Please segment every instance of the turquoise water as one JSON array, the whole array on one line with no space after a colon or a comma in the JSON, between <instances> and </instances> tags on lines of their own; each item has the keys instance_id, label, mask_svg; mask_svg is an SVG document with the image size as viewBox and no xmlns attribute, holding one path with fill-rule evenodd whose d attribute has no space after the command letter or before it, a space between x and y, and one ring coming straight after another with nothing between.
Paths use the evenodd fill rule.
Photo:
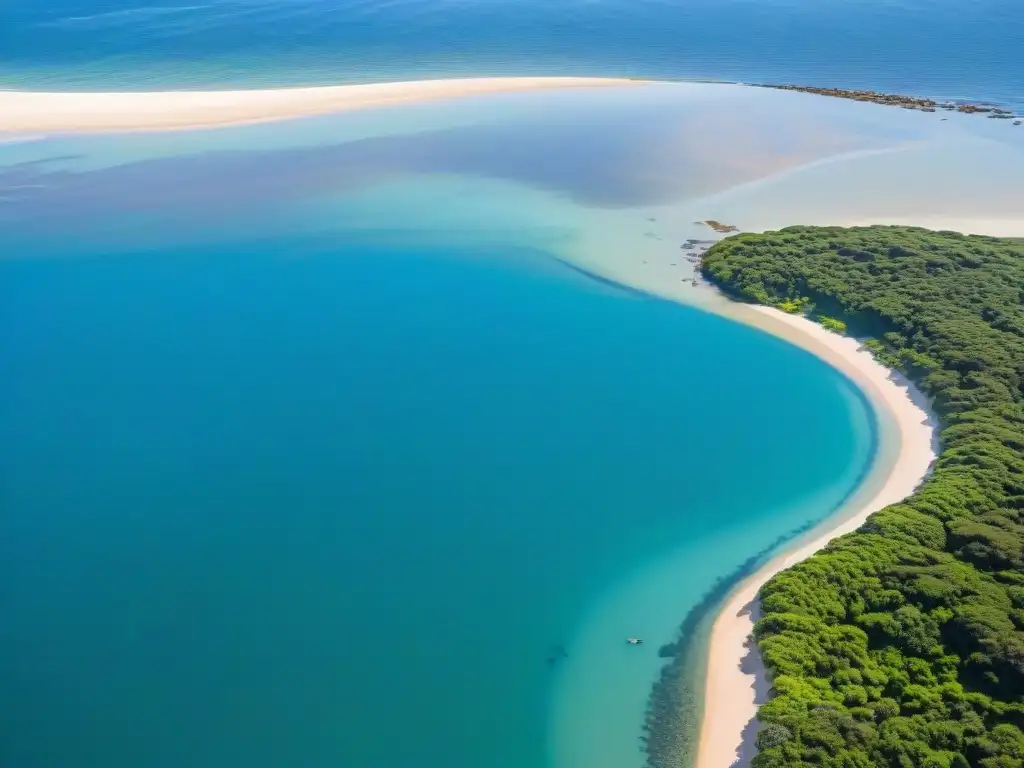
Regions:
<instances>
[{"instance_id":1,"label":"turquoise water","mask_svg":"<svg viewBox=\"0 0 1024 768\"><path fill-rule=\"evenodd\" d=\"M874 453L873 415L849 382L818 360L787 344L705 312L584 276L566 266L618 254L625 270L680 254L676 237L693 230L693 216L650 211L763 173L792 152L784 138L773 139L739 177L720 147L679 144L680 131L651 125L652 110L702 127L711 107L765 111L759 135L773 124L762 92L688 89L572 96L561 113L550 96L521 96L218 131L0 143L0 467L4 511L0 518L0 722L0 764L27 768L103 765L107 768L445 765L454 768L627 768L644 764L639 739L645 701L664 661L656 653L713 585L782 537L826 516L857 486ZM856 148L904 139L912 129L900 118L818 146ZM791 117L825 131L831 112Z\"/></svg>"},{"instance_id":2,"label":"turquoise water","mask_svg":"<svg viewBox=\"0 0 1024 768\"><path fill-rule=\"evenodd\" d=\"M989 100L1024 108L1024 84L1020 72L1020 42L1024 37L1024 5L1017 0L857 0L458 0L165 0L156 4L135 0L6 0L0 15L0 82L8 87L85 88L219 87L330 83L461 75L577 74L798 83L919 93L935 97Z\"/></svg>"},{"instance_id":3,"label":"turquoise water","mask_svg":"<svg viewBox=\"0 0 1024 768\"><path fill-rule=\"evenodd\" d=\"M573 655L595 644L642 670L658 648L626 649L625 634L651 632L649 610L586 641L577 636L590 606L640 565L689 546L678 611L658 618L672 627L713 578L738 560L734 539L752 549L805 520L801 505L812 495L833 503L848 491L869 454L865 409L839 376L801 352L695 310L600 290L564 276L532 273L509 263L468 263L444 252L330 244L287 257L302 241L238 242L218 246L75 261L36 259L2 266L4 316L8 326L0 388L6 509L0 532L6 630L2 640L4 764L26 766L408 765L491 766L543 765L552 739L550 701L564 670L545 661L556 643ZM652 680L639 674L633 686L644 697Z\"/></svg>"}]
</instances>

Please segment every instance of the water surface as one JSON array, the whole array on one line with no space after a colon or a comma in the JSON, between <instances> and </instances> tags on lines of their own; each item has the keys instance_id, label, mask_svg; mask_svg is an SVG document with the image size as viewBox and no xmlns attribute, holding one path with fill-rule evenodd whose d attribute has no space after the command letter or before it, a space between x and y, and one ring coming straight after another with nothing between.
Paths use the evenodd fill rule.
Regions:
<instances>
[{"instance_id":1,"label":"water surface","mask_svg":"<svg viewBox=\"0 0 1024 768\"><path fill-rule=\"evenodd\" d=\"M0 82L8 86L57 89L264 86L484 75L569 74L799 83L917 93L935 97L991 100L1024 108L1024 86L1020 74L1020 42L1024 37L1024 7L1016 0L965 3L954 0L757 0L460 0L454 3L431 0L173 0L154 5L135 0L8 0L0 14Z\"/></svg>"},{"instance_id":2,"label":"water surface","mask_svg":"<svg viewBox=\"0 0 1024 768\"><path fill-rule=\"evenodd\" d=\"M868 470L875 443L872 412L849 382L817 359L779 341L662 296L700 304L683 240L709 237L698 221L724 210L753 221L780 184L808 217L866 204L859 188L817 209L819 167L853 179L865 163L885 152L886 184L899 186L928 160L948 169L947 180L992 214L1020 210L1009 182L974 190L958 153L986 146L1010 180L1024 157L1013 128L751 89L693 86L495 97L216 131L55 138L0 144L0 463L5 514L0 519L0 603L7 619L0 643L0 717L9 724L0 763L35 768L87 763L111 766L395 766L418 762L462 767L626 768L644 763L639 740L644 704L662 663L656 652L717 581L780 539L832 513ZM938 192L914 197L912 213L947 204Z\"/></svg>"}]
</instances>

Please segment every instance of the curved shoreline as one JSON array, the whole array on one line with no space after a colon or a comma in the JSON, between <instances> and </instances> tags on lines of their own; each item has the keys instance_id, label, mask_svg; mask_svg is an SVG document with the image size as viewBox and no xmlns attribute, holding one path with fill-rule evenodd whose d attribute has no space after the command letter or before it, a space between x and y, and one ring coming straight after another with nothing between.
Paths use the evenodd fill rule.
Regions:
<instances>
[{"instance_id":1,"label":"curved shoreline","mask_svg":"<svg viewBox=\"0 0 1024 768\"><path fill-rule=\"evenodd\" d=\"M837 537L857 529L873 513L910 495L927 476L937 455L937 418L930 412L925 396L903 376L876 361L855 339L831 333L813 321L768 307L731 303L714 311L779 337L811 352L846 375L871 400L879 419L879 447L874 470L840 512L794 541L791 546L734 587L716 615L708 637L703 705L695 768L744 768L756 753L757 708L767 697L770 686L760 655L748 639L760 612L758 596L761 586L777 573L811 556Z\"/></svg>"},{"instance_id":2,"label":"curved shoreline","mask_svg":"<svg viewBox=\"0 0 1024 768\"><path fill-rule=\"evenodd\" d=\"M273 121L390 105L522 91L640 85L646 81L622 78L556 77L496 77L451 79L263 90L136 92L62 92L0 91L0 132L27 133L139 131L214 127Z\"/></svg>"},{"instance_id":3,"label":"curved shoreline","mask_svg":"<svg viewBox=\"0 0 1024 768\"><path fill-rule=\"evenodd\" d=\"M757 598L761 586L775 574L810 556L834 538L859 527L870 514L911 494L928 472L935 455L933 420L921 395L906 380L878 363L852 339L834 335L811 321L767 308L729 302L706 308L730 319L751 325L811 352L846 375L871 402L877 414L881 431L875 465L846 504L823 522L789 542L778 555L730 588L722 606L710 611L712 624L707 640L704 679L704 712L700 719L699 748L693 764L699 768L742 768L754 754L753 738L757 729L756 710L770 688L757 651L747 641L759 608ZM44 93L0 91L0 131L36 133L164 130L217 127L282 120L360 109L509 92L634 85L645 82L626 79L537 77L533 78L481 78L272 90L145 93ZM994 222L953 221L941 216L923 226L989 232Z\"/></svg>"},{"instance_id":4,"label":"curved shoreline","mask_svg":"<svg viewBox=\"0 0 1024 768\"><path fill-rule=\"evenodd\" d=\"M650 766L677 764L693 747L691 741L677 742L680 712L686 715L683 727L689 732L689 711L696 710L696 755L690 754L690 768L746 768L756 753L757 709L766 699L771 686L757 649L747 642L760 611L757 597L762 585L779 572L811 556L835 538L858 529L871 514L910 495L929 474L938 453L938 420L926 396L903 375L878 362L856 339L831 333L814 321L772 308L734 301L718 290L696 301L671 292L660 292L566 262L567 266L591 278L618 285L645 296L676 301L761 330L806 350L840 372L869 403L875 417L875 451L870 465L850 494L824 519L802 530L788 532L733 573L685 618L678 639L663 649L675 661L665 665L655 682L642 737ZM671 762L651 759L657 751L665 751ZM1015 222L1015 231L1024 226L1024 222ZM684 674L688 691L681 688Z\"/></svg>"}]
</instances>

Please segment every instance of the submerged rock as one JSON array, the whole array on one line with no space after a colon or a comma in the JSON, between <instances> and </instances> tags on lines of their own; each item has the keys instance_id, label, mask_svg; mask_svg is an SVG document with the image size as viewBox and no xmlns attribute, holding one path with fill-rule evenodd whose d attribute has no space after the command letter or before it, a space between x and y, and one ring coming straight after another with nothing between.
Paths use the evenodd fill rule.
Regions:
<instances>
[{"instance_id":1,"label":"submerged rock","mask_svg":"<svg viewBox=\"0 0 1024 768\"><path fill-rule=\"evenodd\" d=\"M713 219L709 219L698 223L708 226L716 232L725 233L738 232L739 228L733 225L726 224Z\"/></svg>"}]
</instances>

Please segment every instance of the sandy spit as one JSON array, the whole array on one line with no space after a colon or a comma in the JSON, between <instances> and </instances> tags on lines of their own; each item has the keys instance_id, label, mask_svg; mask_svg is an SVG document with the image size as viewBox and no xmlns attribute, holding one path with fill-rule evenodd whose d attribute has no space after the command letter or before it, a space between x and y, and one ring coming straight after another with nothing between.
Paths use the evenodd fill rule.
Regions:
<instances>
[{"instance_id":1,"label":"sandy spit","mask_svg":"<svg viewBox=\"0 0 1024 768\"><path fill-rule=\"evenodd\" d=\"M877 362L857 340L831 333L813 321L766 307L736 304L723 311L730 317L775 334L815 354L847 375L872 401L880 421L880 446L875 470L843 510L736 587L713 624L709 640L704 709L695 768L744 768L756 753L757 707L767 699L770 687L760 655L749 636L760 613L758 594L761 586L775 574L814 554L834 538L859 528L870 514L909 496L928 475L938 451L937 422L925 396L903 376Z\"/></svg>"},{"instance_id":2,"label":"sandy spit","mask_svg":"<svg viewBox=\"0 0 1024 768\"><path fill-rule=\"evenodd\" d=\"M159 130L210 127L277 120L389 105L496 93L567 88L588 88L639 84L643 81L620 78L549 77L501 77L435 80L266 90L77 93L54 93L23 91L0 91L0 132L33 133Z\"/></svg>"}]
</instances>

